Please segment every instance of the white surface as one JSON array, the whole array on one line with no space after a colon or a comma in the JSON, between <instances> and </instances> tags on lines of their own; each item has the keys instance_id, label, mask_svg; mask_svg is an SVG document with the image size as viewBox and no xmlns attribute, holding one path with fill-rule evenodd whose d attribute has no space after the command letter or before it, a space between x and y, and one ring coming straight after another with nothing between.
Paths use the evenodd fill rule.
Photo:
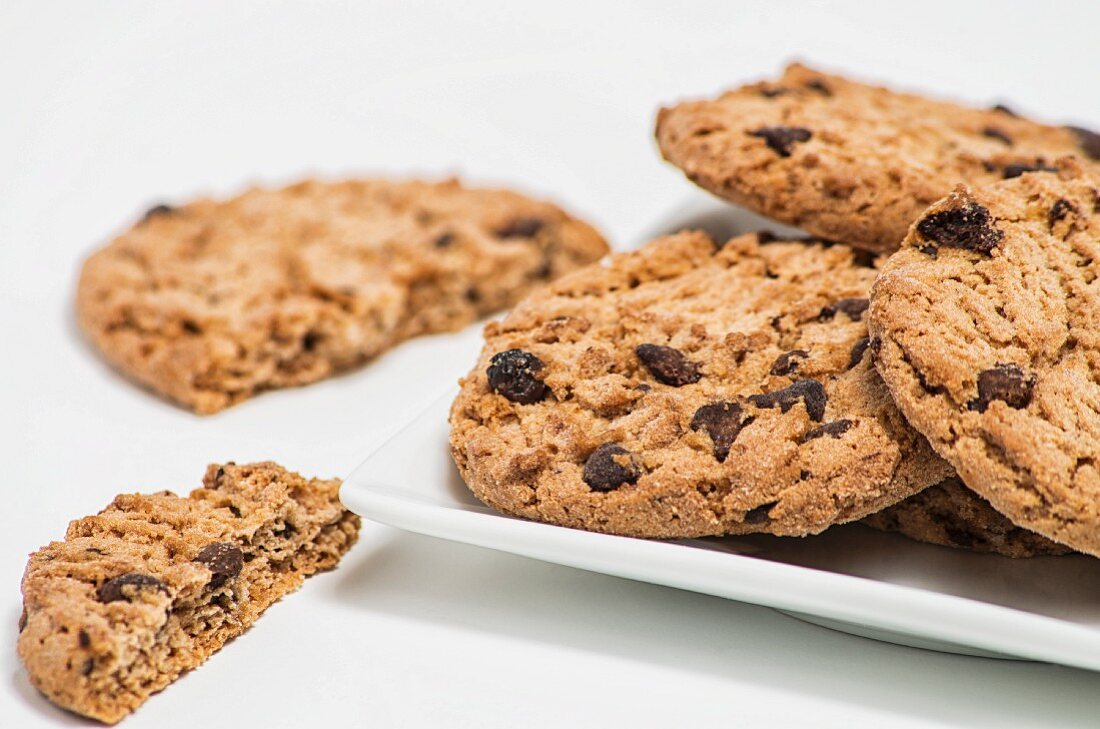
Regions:
<instances>
[{"instance_id":1,"label":"white surface","mask_svg":"<svg viewBox=\"0 0 1100 729\"><path fill-rule=\"evenodd\" d=\"M908 645L979 655L1017 656L1100 671L1100 561L1082 555L1016 560L926 545L855 524L837 527L814 539L785 539L762 535L667 542L625 538L551 526L500 515L474 498L459 475L449 454L447 417L454 388L375 452L345 480L340 494L347 507L375 521L433 536L589 570L772 607L839 629ZM439 342L442 355L465 351L475 359L480 338L477 327Z\"/></svg>"},{"instance_id":2,"label":"white surface","mask_svg":"<svg viewBox=\"0 0 1100 729\"><path fill-rule=\"evenodd\" d=\"M657 104L771 73L792 56L986 103L1001 99L1024 109L1100 127L1100 100L1093 83L1100 60L1096 3L823 3L605 4L594 2L511 3L7 2L0 4L0 328L4 349L0 422L7 520L0 531L0 641L0 727L54 726L77 721L47 706L28 686L14 655L19 579L27 552L62 534L67 519L100 509L118 490L192 488L209 460L273 458L310 474L342 475L435 396L417 386L429 372L467 366L432 360L430 339L403 347L360 372L298 391L269 394L218 416L200 419L159 401L111 374L74 334L70 294L80 258L154 202L237 190L250 181L283 182L311 172L461 173L478 181L509 183L554 197L598 223L621 246L637 244L658 216L695 195L679 174L660 163L649 136ZM654 726L1094 726L1100 709L1097 674L1052 666L940 655L843 636L764 609L426 539L370 525L342 566L271 609L254 630L141 709L125 726L334 725L483 727Z\"/></svg>"}]
</instances>

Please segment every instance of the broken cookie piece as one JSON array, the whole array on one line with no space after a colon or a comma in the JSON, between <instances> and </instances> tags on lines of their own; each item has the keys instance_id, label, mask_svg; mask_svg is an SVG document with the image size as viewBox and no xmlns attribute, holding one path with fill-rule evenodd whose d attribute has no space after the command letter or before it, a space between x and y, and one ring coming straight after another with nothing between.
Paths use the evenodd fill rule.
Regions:
<instances>
[{"instance_id":1,"label":"broken cookie piece","mask_svg":"<svg viewBox=\"0 0 1100 729\"><path fill-rule=\"evenodd\" d=\"M101 513L71 522L64 541L54 542L31 555L23 580L24 609L17 649L32 684L51 701L68 710L108 723L116 723L185 672L198 666L229 640L243 633L269 605L298 588L307 576L333 568L356 541L361 520L339 504L339 480L306 479L273 463L229 464L209 466L202 486L185 498L168 492L120 495Z\"/></svg>"}]
</instances>

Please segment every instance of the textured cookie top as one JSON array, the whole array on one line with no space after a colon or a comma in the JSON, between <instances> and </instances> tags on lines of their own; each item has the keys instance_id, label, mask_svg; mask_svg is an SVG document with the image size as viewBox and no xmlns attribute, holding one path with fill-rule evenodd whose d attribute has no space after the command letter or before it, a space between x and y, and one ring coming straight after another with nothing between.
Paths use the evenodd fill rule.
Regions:
<instances>
[{"instance_id":1,"label":"textured cookie top","mask_svg":"<svg viewBox=\"0 0 1100 729\"><path fill-rule=\"evenodd\" d=\"M506 319L485 328L486 346L451 409L452 452L463 475L479 499L505 512L580 528L640 536L669 537L756 532L803 535L874 512L943 478L949 472L920 436L906 426L870 362L864 313L877 262L842 245L769 241L770 236L750 233L718 247L705 234L690 232L667 237L567 276L523 301Z\"/></svg>"},{"instance_id":2,"label":"textured cookie top","mask_svg":"<svg viewBox=\"0 0 1100 729\"><path fill-rule=\"evenodd\" d=\"M1050 164L1059 156L1075 154L1100 159L1100 136L1085 130L1044 125L1017 116L1003 107L981 110L851 81L797 65L790 66L778 81L749 84L710 100L686 102L659 112L656 136L665 158L682 169L690 179L711 192L819 236L878 251L896 250L909 225L922 210L952 190L957 183L985 184Z\"/></svg>"},{"instance_id":3,"label":"textured cookie top","mask_svg":"<svg viewBox=\"0 0 1100 729\"><path fill-rule=\"evenodd\" d=\"M872 295L870 327L879 343L878 367L905 416L957 470L965 482L1015 523L1082 551L1100 555L1100 285L1100 177L1082 171L1073 160L1062 160L1060 172L1036 172L973 191L961 188L928 210L913 226L901 250L888 261Z\"/></svg>"},{"instance_id":4,"label":"textured cookie top","mask_svg":"<svg viewBox=\"0 0 1100 729\"><path fill-rule=\"evenodd\" d=\"M307 480L272 463L209 466L202 486L185 498L169 493L120 495L101 513L71 522L64 541L54 542L31 555L22 583L24 602L18 647L32 683L51 700L67 709L114 723L184 671L194 668L228 639L244 631L270 603L297 587L307 574L332 567L356 539L360 520L340 505L336 480Z\"/></svg>"},{"instance_id":5,"label":"textured cookie top","mask_svg":"<svg viewBox=\"0 0 1100 729\"><path fill-rule=\"evenodd\" d=\"M895 505L864 519L864 523L881 530L898 532L914 540L962 549L999 554L1015 558L1066 554L1072 552L1070 548L1015 525L994 509L984 500L964 485L958 477L953 476Z\"/></svg>"},{"instance_id":6,"label":"textured cookie top","mask_svg":"<svg viewBox=\"0 0 1100 729\"><path fill-rule=\"evenodd\" d=\"M199 412L214 412L263 389L308 383L359 363L400 340L423 333L453 330L509 305L538 284L604 255L607 245L593 229L554 206L502 190L466 189L454 180L440 183L357 180L331 183L308 181L278 190L254 189L227 201L201 200L176 208L160 206L86 262L79 285L78 310L81 323L95 343L121 370Z\"/></svg>"}]
</instances>

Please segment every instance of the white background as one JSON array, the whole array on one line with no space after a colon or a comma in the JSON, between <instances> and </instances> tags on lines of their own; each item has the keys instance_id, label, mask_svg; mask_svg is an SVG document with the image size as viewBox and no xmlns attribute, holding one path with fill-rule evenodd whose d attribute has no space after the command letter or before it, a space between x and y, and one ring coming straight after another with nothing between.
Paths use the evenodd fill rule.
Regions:
<instances>
[{"instance_id":1,"label":"white background","mask_svg":"<svg viewBox=\"0 0 1100 729\"><path fill-rule=\"evenodd\" d=\"M343 475L433 396L393 354L353 374L304 389L270 394L213 417L195 417L127 384L99 361L74 330L71 298L81 258L154 203L237 191L250 182L279 183L310 174L459 174L478 183L502 183L551 197L598 224L619 248L639 244L661 216L703 197L657 156L650 132L657 105L775 73L791 58L985 104L1000 101L1045 118L1100 127L1098 7L1094 2L749 3L557 2L542 3L5 2L0 9L0 440L4 516L0 526L0 708L2 727L54 726L81 722L47 705L30 687L14 653L25 554L62 535L68 519L99 510L119 491L193 488L208 461L272 458L311 475ZM335 572L313 579L209 663L148 702L125 726L311 725L484 727L621 726L1096 726L1100 719L1100 675L1051 666L949 656L881 644L808 626L766 609L586 573L365 525L361 543ZM424 355L425 366L460 374L468 363L432 362L430 339L403 350Z\"/></svg>"}]
</instances>

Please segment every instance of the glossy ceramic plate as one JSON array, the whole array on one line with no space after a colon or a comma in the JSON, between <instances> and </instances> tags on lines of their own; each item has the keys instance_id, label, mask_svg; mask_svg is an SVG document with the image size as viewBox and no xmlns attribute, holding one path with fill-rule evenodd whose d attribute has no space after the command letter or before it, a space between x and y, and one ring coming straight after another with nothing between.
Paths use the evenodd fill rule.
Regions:
<instances>
[{"instance_id":1,"label":"glossy ceramic plate","mask_svg":"<svg viewBox=\"0 0 1100 729\"><path fill-rule=\"evenodd\" d=\"M597 534L503 516L478 502L464 485L449 455L447 416L453 388L366 460L344 483L341 496L348 507L366 518L416 532L570 566L776 608L830 628L907 645L977 655L1034 659L1100 671L1100 561L1082 556L1048 557L1018 560L926 545L857 525L838 526L821 535L804 539L758 536L676 541L653 541ZM474 362L481 343L479 326L457 335L440 338L439 362Z\"/></svg>"}]
</instances>

